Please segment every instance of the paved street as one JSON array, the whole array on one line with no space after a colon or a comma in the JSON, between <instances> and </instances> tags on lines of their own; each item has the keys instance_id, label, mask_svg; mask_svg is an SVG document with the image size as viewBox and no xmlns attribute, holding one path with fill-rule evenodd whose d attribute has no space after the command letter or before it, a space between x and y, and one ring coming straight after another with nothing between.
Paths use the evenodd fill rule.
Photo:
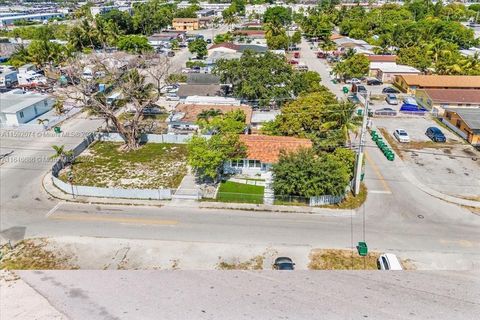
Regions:
<instances>
[{"instance_id":1,"label":"paved street","mask_svg":"<svg viewBox=\"0 0 480 320\"><path fill-rule=\"evenodd\" d=\"M81 141L82 135L25 138L10 136L2 131L1 154L13 151L12 158L0 166L1 186L1 230L4 237L16 240L26 237L75 236L203 242L293 246L306 246L324 248L350 248L363 239L363 215L365 214L365 239L372 250L390 251L415 261L420 269L480 269L480 217L468 210L427 195L407 180L403 174L406 164L397 159L392 163L386 160L377 148L367 148L366 165L366 183L369 190L369 195L365 206L357 210L356 215L343 217L318 215L219 210L169 206L161 207L123 206L68 203L59 204L58 200L50 199L41 188L41 179L53 163L47 159L52 153L51 145L66 145L67 149ZM101 121L76 118L61 126L65 132L75 133L93 130L101 125ZM303 57L312 69L320 72L326 85L331 84L328 79L328 73L309 48L301 50ZM338 92L338 87L331 87Z\"/></svg>"},{"instance_id":2,"label":"paved street","mask_svg":"<svg viewBox=\"0 0 480 320\"><path fill-rule=\"evenodd\" d=\"M201 271L75 271L19 271L21 279L14 282L15 289L2 291L2 319L6 318L29 319L27 315L35 315L35 319L44 320L69 318L73 320L96 319L264 319L435 319L448 320L452 319L473 320L480 314L479 295L479 274L471 272L399 272L354 271L298 272L238 271L223 272ZM29 302L19 307L18 300ZM3 299L8 294L10 299Z\"/></svg>"}]
</instances>

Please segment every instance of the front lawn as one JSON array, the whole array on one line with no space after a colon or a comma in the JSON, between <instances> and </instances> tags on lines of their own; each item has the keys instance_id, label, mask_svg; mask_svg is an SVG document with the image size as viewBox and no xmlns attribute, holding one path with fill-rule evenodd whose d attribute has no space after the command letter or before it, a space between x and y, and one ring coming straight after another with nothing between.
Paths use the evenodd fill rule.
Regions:
<instances>
[{"instance_id":1,"label":"front lawn","mask_svg":"<svg viewBox=\"0 0 480 320\"><path fill-rule=\"evenodd\" d=\"M186 145L179 144L147 143L137 150L128 152L119 151L120 143L106 142L95 142L76 159L72 167L73 175L73 184L78 185L104 187L153 189L160 188L177 188L187 171L186 161L187 153ZM60 179L67 182L67 175L64 169L60 175Z\"/></svg>"},{"instance_id":2,"label":"front lawn","mask_svg":"<svg viewBox=\"0 0 480 320\"><path fill-rule=\"evenodd\" d=\"M219 201L223 202L246 203L263 204L264 188L263 186L250 185L228 181L222 181L219 188L216 199Z\"/></svg>"}]
</instances>

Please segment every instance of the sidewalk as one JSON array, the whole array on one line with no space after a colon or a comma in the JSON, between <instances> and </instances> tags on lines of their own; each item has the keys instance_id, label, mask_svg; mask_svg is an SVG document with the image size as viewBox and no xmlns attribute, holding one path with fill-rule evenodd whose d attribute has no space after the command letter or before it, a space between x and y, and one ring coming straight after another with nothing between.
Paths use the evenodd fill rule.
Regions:
<instances>
[{"instance_id":1,"label":"sidewalk","mask_svg":"<svg viewBox=\"0 0 480 320\"><path fill-rule=\"evenodd\" d=\"M314 214L330 216L349 216L357 212L352 209L334 209L317 207L299 206L295 206L252 204L228 203L219 202L199 201L176 199L174 201L162 200L129 199L117 198L108 198L92 197L76 196L74 199L71 194L67 194L57 188L53 183L51 177L51 171L43 177L42 186L49 195L57 199L69 202L74 202L96 204L119 205L150 206L164 206L205 209L245 210L250 211L282 212L291 213Z\"/></svg>"}]
</instances>

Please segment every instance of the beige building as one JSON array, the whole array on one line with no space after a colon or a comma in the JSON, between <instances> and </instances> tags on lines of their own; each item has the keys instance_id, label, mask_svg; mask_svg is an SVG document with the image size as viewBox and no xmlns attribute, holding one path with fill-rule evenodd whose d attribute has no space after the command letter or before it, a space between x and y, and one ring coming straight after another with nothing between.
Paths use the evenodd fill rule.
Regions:
<instances>
[{"instance_id":1,"label":"beige building","mask_svg":"<svg viewBox=\"0 0 480 320\"><path fill-rule=\"evenodd\" d=\"M198 30L200 27L200 23L199 18L174 18L172 22L172 25L175 30L180 31L185 31Z\"/></svg>"},{"instance_id":2,"label":"beige building","mask_svg":"<svg viewBox=\"0 0 480 320\"><path fill-rule=\"evenodd\" d=\"M395 77L394 84L404 92L414 95L417 89L457 89L476 90L480 90L480 76L466 76L444 75L399 75Z\"/></svg>"},{"instance_id":3,"label":"beige building","mask_svg":"<svg viewBox=\"0 0 480 320\"><path fill-rule=\"evenodd\" d=\"M480 109L476 108L457 108L453 109L446 109L442 122L457 133L474 146L480 146Z\"/></svg>"},{"instance_id":4,"label":"beige building","mask_svg":"<svg viewBox=\"0 0 480 320\"><path fill-rule=\"evenodd\" d=\"M432 110L432 113L437 116L442 116L444 113L446 108L452 109L457 108L475 108L480 111L480 90L462 89L417 89L415 93L416 100L423 106Z\"/></svg>"}]
</instances>

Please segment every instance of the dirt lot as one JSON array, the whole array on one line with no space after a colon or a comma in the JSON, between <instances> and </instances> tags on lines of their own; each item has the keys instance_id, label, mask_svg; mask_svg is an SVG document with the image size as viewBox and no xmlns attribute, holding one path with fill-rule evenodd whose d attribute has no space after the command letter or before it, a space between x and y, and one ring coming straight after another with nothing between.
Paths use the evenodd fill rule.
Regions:
<instances>
[{"instance_id":1,"label":"dirt lot","mask_svg":"<svg viewBox=\"0 0 480 320\"><path fill-rule=\"evenodd\" d=\"M410 168L421 181L432 188L444 193L469 198L480 197L480 153L452 132L440 126L433 120L425 117L411 118L399 118L379 118L374 120L375 125L379 128L383 135L389 133L388 141L397 154L408 164ZM433 143L424 133L429 126L435 126L441 129L447 139L447 143ZM409 133L411 143L399 143L393 136L393 131L398 128L404 129Z\"/></svg>"}]
</instances>

